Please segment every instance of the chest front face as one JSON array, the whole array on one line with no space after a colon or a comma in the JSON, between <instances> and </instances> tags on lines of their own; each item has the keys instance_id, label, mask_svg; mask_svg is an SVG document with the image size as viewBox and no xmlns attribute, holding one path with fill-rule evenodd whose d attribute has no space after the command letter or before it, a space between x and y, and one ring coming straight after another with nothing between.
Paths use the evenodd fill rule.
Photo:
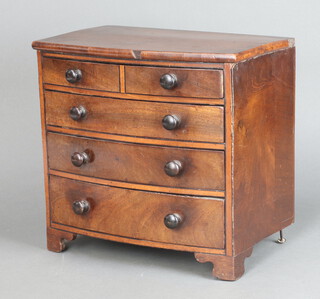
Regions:
<instances>
[{"instance_id":1,"label":"chest front face","mask_svg":"<svg viewBox=\"0 0 320 299\"><path fill-rule=\"evenodd\" d=\"M264 237L281 229L293 221L293 155L294 51L288 40L278 39L271 41L259 37L237 44L240 50L246 45L261 44L268 41L261 56L256 57L258 49L251 52L255 59L244 60L249 54L245 51L233 54L224 53L220 35L213 34L117 27L99 27L33 43L38 52L38 57L44 155L47 214L48 249L54 251L64 250L64 240L71 240L78 234L146 246L194 252L199 262L210 261L216 265L215 275L221 279L234 280L243 274L243 259L250 254L253 245ZM208 43L215 47L221 53L208 53ZM280 48L276 52L268 53L269 43ZM234 44L227 35L224 47ZM177 40L176 50L171 42L173 38Z\"/></svg>"}]
</instances>

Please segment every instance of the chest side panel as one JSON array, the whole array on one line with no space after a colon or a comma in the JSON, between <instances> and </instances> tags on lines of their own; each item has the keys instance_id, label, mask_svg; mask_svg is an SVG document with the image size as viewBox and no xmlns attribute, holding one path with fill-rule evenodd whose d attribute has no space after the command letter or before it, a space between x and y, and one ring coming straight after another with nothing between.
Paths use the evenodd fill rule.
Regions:
<instances>
[{"instance_id":1,"label":"chest side panel","mask_svg":"<svg viewBox=\"0 0 320 299\"><path fill-rule=\"evenodd\" d=\"M234 199L234 251L239 254L262 239L283 228L293 221L294 211L294 96L295 74L295 48L290 48L240 63L233 68L234 98Z\"/></svg>"}]
</instances>

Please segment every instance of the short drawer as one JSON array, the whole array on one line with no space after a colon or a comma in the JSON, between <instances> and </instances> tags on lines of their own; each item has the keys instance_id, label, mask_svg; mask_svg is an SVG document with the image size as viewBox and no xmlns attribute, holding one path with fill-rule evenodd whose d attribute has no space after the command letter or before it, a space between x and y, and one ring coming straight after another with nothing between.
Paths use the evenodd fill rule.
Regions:
<instances>
[{"instance_id":1,"label":"short drawer","mask_svg":"<svg viewBox=\"0 0 320 299\"><path fill-rule=\"evenodd\" d=\"M224 201L219 199L176 196L150 192L138 191L99 185L51 176L50 181L50 209L52 222L97 232L132 238L161 242L203 247L224 248ZM168 228L164 222L165 216L173 214L180 219L175 228Z\"/></svg>"},{"instance_id":2,"label":"short drawer","mask_svg":"<svg viewBox=\"0 0 320 299\"><path fill-rule=\"evenodd\" d=\"M98 63L75 61L77 60L65 60L59 59L43 58L43 82L51 84L82 88L100 90L115 92L119 92L120 88L119 78L119 66L117 65ZM67 81L67 71L69 75ZM75 82L69 82L73 80Z\"/></svg>"},{"instance_id":3,"label":"short drawer","mask_svg":"<svg viewBox=\"0 0 320 299\"><path fill-rule=\"evenodd\" d=\"M49 169L72 173L87 176L134 183L180 188L211 190L224 190L224 151L202 150L188 149L158 146L153 146L130 143L124 143L65 135L63 134L47 133ZM73 156L73 162L71 162L71 156ZM74 166L73 163L81 165Z\"/></svg>"},{"instance_id":4,"label":"short drawer","mask_svg":"<svg viewBox=\"0 0 320 299\"><path fill-rule=\"evenodd\" d=\"M46 121L48 125L58 126L116 134L162 139L169 139L185 141L194 141L220 143L224 141L224 111L223 107L160 103L149 102L130 100L122 100L89 96L77 95L57 92L45 91L46 113ZM172 119L177 121L176 128L164 128L171 124ZM78 113L83 109L84 113Z\"/></svg>"},{"instance_id":5,"label":"short drawer","mask_svg":"<svg viewBox=\"0 0 320 299\"><path fill-rule=\"evenodd\" d=\"M127 93L166 96L192 97L199 98L223 98L223 74L222 70L212 69L193 69L171 68L157 67L135 66L125 66L125 84Z\"/></svg>"}]
</instances>

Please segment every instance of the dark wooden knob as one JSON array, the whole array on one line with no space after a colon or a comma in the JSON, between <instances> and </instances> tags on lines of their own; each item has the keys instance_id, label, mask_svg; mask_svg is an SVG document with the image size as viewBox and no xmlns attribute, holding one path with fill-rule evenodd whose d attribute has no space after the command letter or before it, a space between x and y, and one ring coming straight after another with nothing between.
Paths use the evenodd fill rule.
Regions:
<instances>
[{"instance_id":1,"label":"dark wooden knob","mask_svg":"<svg viewBox=\"0 0 320 299\"><path fill-rule=\"evenodd\" d=\"M80 215L82 215L88 213L90 209L90 203L86 200L81 200L79 201L74 201L72 205L72 208L75 214Z\"/></svg>"},{"instance_id":2,"label":"dark wooden knob","mask_svg":"<svg viewBox=\"0 0 320 299\"><path fill-rule=\"evenodd\" d=\"M78 153L80 152L75 152L71 157L71 161L74 166L78 167L82 166L82 165L90 162L90 158L88 154L86 152Z\"/></svg>"},{"instance_id":3,"label":"dark wooden knob","mask_svg":"<svg viewBox=\"0 0 320 299\"><path fill-rule=\"evenodd\" d=\"M176 87L178 83L178 79L177 79L176 75L169 73L162 75L160 79L160 84L164 89L168 89L168 90L172 89Z\"/></svg>"},{"instance_id":4,"label":"dark wooden knob","mask_svg":"<svg viewBox=\"0 0 320 299\"><path fill-rule=\"evenodd\" d=\"M75 83L81 80L82 76L82 74L81 70L77 69L68 69L65 74L66 80L70 83Z\"/></svg>"},{"instance_id":5,"label":"dark wooden knob","mask_svg":"<svg viewBox=\"0 0 320 299\"><path fill-rule=\"evenodd\" d=\"M82 106L75 107L75 106L71 108L69 112L70 117L74 120L77 121L82 119L85 118L85 117L87 113L86 109Z\"/></svg>"},{"instance_id":6,"label":"dark wooden knob","mask_svg":"<svg viewBox=\"0 0 320 299\"><path fill-rule=\"evenodd\" d=\"M178 128L180 124L181 121L180 120L177 116L173 115L166 115L162 120L162 124L165 129L169 130L173 130Z\"/></svg>"},{"instance_id":7,"label":"dark wooden knob","mask_svg":"<svg viewBox=\"0 0 320 299\"><path fill-rule=\"evenodd\" d=\"M183 221L183 220L182 216L177 213L173 213L165 216L164 221L165 226L170 229L174 229L181 225L181 224Z\"/></svg>"},{"instance_id":8,"label":"dark wooden knob","mask_svg":"<svg viewBox=\"0 0 320 299\"><path fill-rule=\"evenodd\" d=\"M165 172L168 176L172 176L173 177L177 176L182 172L183 166L181 162L177 160L174 160L167 163L166 164L164 168Z\"/></svg>"}]
</instances>

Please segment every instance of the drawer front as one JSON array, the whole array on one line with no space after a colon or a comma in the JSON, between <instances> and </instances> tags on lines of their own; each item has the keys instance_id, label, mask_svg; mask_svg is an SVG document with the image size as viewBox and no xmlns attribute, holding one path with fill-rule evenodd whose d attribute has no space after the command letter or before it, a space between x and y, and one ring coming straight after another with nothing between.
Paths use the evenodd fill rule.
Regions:
<instances>
[{"instance_id":1,"label":"drawer front","mask_svg":"<svg viewBox=\"0 0 320 299\"><path fill-rule=\"evenodd\" d=\"M168 147L143 145L130 143L123 143L79 137L70 136L56 133L47 133L49 168L51 169L88 176L120 181L143 184L180 188L212 190L224 190L224 153L220 151L187 149ZM71 156L76 153L86 153L91 162L86 163L79 167L74 166L71 162ZM170 161L167 171L172 172L182 169L176 176L170 176L165 173L164 167ZM180 168L177 162L172 161L180 161ZM80 160L79 156L75 160Z\"/></svg>"},{"instance_id":2,"label":"drawer front","mask_svg":"<svg viewBox=\"0 0 320 299\"><path fill-rule=\"evenodd\" d=\"M126 89L126 93L143 94L166 96L193 97L198 98L223 98L223 72L220 70L205 69L207 70L197 69L165 68L161 67L129 66L125 66ZM171 89L165 89L160 83L160 78L166 74L173 74L177 80L177 85Z\"/></svg>"},{"instance_id":3,"label":"drawer front","mask_svg":"<svg viewBox=\"0 0 320 299\"><path fill-rule=\"evenodd\" d=\"M130 190L81 182L73 180L50 176L50 195L51 221L53 222L93 231L126 237L154 241L204 247L224 248L224 200L208 199L168 195L157 193ZM175 229L169 229L164 224L164 217L169 214L177 214L181 216L182 221ZM84 201L89 204L89 211L83 214L76 214L73 210L73 202Z\"/></svg>"},{"instance_id":4,"label":"drawer front","mask_svg":"<svg viewBox=\"0 0 320 299\"><path fill-rule=\"evenodd\" d=\"M115 92L119 92L120 88L119 77L119 66L110 64L74 61L75 60L65 60L57 59L43 58L43 82L53 84L74 87L108 91ZM81 75L76 82L72 83L66 80L66 72L69 70L80 70Z\"/></svg>"},{"instance_id":5,"label":"drawer front","mask_svg":"<svg viewBox=\"0 0 320 299\"><path fill-rule=\"evenodd\" d=\"M163 139L168 139L188 141L217 142L215 143L224 142L224 112L223 107L206 106L145 102L141 101L127 100L121 100L89 96L76 95L64 93L45 91L46 111L46 122L50 125L103 132L114 134L118 134ZM173 116L180 121L176 129L165 129L162 122L166 115L171 115L164 120L168 122ZM74 121L70 116L70 109L81 108L82 106L86 112L84 117Z\"/></svg>"}]
</instances>

